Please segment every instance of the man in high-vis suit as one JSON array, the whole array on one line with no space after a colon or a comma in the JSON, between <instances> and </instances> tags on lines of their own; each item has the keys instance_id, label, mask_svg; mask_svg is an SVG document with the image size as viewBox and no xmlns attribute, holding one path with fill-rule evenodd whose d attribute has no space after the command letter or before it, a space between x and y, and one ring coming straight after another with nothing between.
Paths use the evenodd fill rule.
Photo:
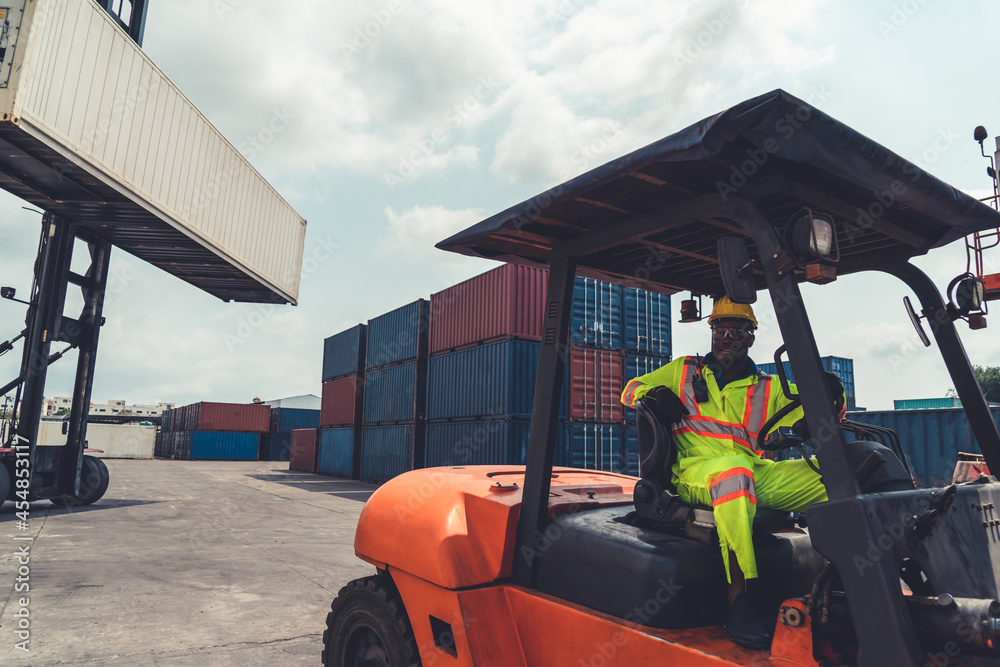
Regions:
<instances>
[{"instance_id":1,"label":"man in high-vis suit","mask_svg":"<svg viewBox=\"0 0 1000 667\"><path fill-rule=\"evenodd\" d=\"M631 408L643 396L658 401L681 401L687 413L672 427L677 456L670 475L683 501L712 507L730 588L725 626L733 642L748 648L763 649L769 645L771 633L755 613L745 582L758 576L752 540L752 523L757 507L797 512L816 502L828 500L820 477L804 459L778 462L763 459L755 449L758 435L766 420L789 402L776 378L761 373L747 353L754 342L757 321L750 305L735 304L724 296L716 302L708 321L712 332L712 352L704 357L681 357L652 372L630 381L623 391L622 402ZM790 426L804 417L800 406L773 426Z\"/></svg>"}]
</instances>

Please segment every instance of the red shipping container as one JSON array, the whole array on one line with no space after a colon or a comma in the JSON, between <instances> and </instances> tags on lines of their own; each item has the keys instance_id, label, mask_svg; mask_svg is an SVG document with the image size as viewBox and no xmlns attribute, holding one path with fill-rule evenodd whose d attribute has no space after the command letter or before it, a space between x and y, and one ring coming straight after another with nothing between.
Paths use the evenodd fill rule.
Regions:
<instances>
[{"instance_id":1,"label":"red shipping container","mask_svg":"<svg viewBox=\"0 0 1000 667\"><path fill-rule=\"evenodd\" d=\"M624 356L621 351L601 350L587 348L571 347L569 358L569 413L571 419L592 422L619 422L624 420L624 407L620 400L624 385Z\"/></svg>"},{"instance_id":2,"label":"red shipping container","mask_svg":"<svg viewBox=\"0 0 1000 667\"><path fill-rule=\"evenodd\" d=\"M343 378L323 383L321 404L320 427L360 425L362 403L363 377L355 376L350 376Z\"/></svg>"},{"instance_id":3,"label":"red shipping container","mask_svg":"<svg viewBox=\"0 0 1000 667\"><path fill-rule=\"evenodd\" d=\"M289 469L307 472L317 472L317 451L318 429L296 429L291 432L291 440L289 460Z\"/></svg>"},{"instance_id":4,"label":"red shipping container","mask_svg":"<svg viewBox=\"0 0 1000 667\"><path fill-rule=\"evenodd\" d=\"M187 414L188 430L195 431L223 431L267 433L269 429L270 417L270 406L263 404L243 404L208 402L200 402L187 407Z\"/></svg>"},{"instance_id":5,"label":"red shipping container","mask_svg":"<svg viewBox=\"0 0 1000 667\"><path fill-rule=\"evenodd\" d=\"M548 273L546 269L507 264L430 296L429 354L435 354L453 350L473 344L506 338L516 338L540 341L543 323L543 311Z\"/></svg>"}]
</instances>

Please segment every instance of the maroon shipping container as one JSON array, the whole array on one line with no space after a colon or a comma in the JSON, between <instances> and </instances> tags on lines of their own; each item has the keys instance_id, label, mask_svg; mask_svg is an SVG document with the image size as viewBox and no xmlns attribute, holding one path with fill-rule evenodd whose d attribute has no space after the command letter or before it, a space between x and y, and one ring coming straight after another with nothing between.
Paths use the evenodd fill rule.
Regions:
<instances>
[{"instance_id":1,"label":"maroon shipping container","mask_svg":"<svg viewBox=\"0 0 1000 667\"><path fill-rule=\"evenodd\" d=\"M624 420L624 407L620 400L624 382L624 357L622 351L600 350L587 348L571 347L569 358L569 413L571 419L592 422L619 422Z\"/></svg>"},{"instance_id":2,"label":"maroon shipping container","mask_svg":"<svg viewBox=\"0 0 1000 667\"><path fill-rule=\"evenodd\" d=\"M186 430L197 431L222 431L268 433L270 424L270 406L265 404L243 404L208 402L200 402L187 407Z\"/></svg>"},{"instance_id":3,"label":"maroon shipping container","mask_svg":"<svg viewBox=\"0 0 1000 667\"><path fill-rule=\"evenodd\" d=\"M543 309L548 271L544 269L507 264L430 296L429 353L433 355L457 349L472 344L507 338L516 338L540 341L543 321Z\"/></svg>"},{"instance_id":4,"label":"maroon shipping container","mask_svg":"<svg viewBox=\"0 0 1000 667\"><path fill-rule=\"evenodd\" d=\"M354 376L350 376L343 378L323 383L320 422L321 427L361 425L361 411L363 404L361 393L364 385L364 377Z\"/></svg>"},{"instance_id":5,"label":"maroon shipping container","mask_svg":"<svg viewBox=\"0 0 1000 667\"><path fill-rule=\"evenodd\" d=\"M317 472L317 451L318 429L296 429L291 432L291 440L289 460L289 469L307 472Z\"/></svg>"}]
</instances>

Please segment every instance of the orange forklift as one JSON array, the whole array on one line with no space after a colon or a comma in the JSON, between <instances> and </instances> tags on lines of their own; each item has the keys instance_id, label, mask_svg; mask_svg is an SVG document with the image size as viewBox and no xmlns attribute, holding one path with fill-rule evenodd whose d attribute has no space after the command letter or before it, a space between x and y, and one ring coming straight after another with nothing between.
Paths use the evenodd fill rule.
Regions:
<instances>
[{"instance_id":1,"label":"orange forklift","mask_svg":"<svg viewBox=\"0 0 1000 667\"><path fill-rule=\"evenodd\" d=\"M983 284L977 277L965 277L943 298L931 279L908 260L976 232L1000 227L1000 214L799 99L778 89L736 106L509 208L438 244L440 248L473 256L550 267L543 334L526 466L475 466L413 470L388 481L371 496L359 518L355 552L378 572L343 587L328 614L322 658L326 666L503 665L602 667L606 665L702 665L911 667L915 665L1000 665L1000 484L989 475L941 489L916 489L896 434L839 421L798 284L831 284L838 276L870 270L895 275L914 292L920 307L904 306L923 340L925 324L936 341L988 465L1000 467L1000 437L954 325L982 315ZM775 620L770 650L747 650L731 643L721 625L726 606L726 580L711 508L684 504L670 485L670 420L640 401L638 405L640 477L552 466L574 275L579 271L646 287L728 297L737 303L753 303L762 289L770 296L784 344L774 358L790 362L799 394L781 377L782 390L801 404L806 418L794 428L763 429L759 449L812 446L830 499L797 516L758 511L753 530L760 576L750 589L759 612Z\"/></svg>"}]
</instances>

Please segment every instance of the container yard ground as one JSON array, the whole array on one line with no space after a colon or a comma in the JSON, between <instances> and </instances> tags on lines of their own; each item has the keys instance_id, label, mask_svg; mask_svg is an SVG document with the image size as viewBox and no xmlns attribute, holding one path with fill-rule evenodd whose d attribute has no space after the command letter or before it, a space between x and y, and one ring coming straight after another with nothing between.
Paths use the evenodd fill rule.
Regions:
<instances>
[{"instance_id":1,"label":"container yard ground","mask_svg":"<svg viewBox=\"0 0 1000 667\"><path fill-rule=\"evenodd\" d=\"M288 462L227 462L144 460L107 460L112 482L105 496L92 506L74 510L57 509L48 501L32 502L28 532L18 531L12 502L0 509L0 663L7 665L320 665L321 641L327 610L340 587L352 579L374 573L374 568L354 557L354 530L364 502L377 487L368 484L287 470ZM13 592L17 568L15 534L35 536L30 552L30 654L15 650L18 600L27 594Z\"/></svg>"}]
</instances>

